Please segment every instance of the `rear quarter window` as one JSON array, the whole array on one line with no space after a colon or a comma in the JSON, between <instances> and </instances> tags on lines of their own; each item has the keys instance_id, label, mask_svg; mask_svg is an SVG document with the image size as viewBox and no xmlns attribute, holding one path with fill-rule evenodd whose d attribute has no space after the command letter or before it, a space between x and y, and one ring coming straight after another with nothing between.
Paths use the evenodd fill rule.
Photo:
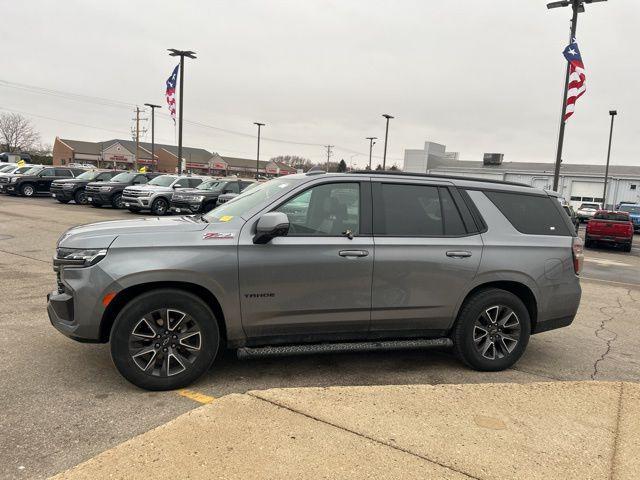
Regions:
<instances>
[{"instance_id":1,"label":"rear quarter window","mask_svg":"<svg viewBox=\"0 0 640 480\"><path fill-rule=\"evenodd\" d=\"M515 193L484 191L485 195L493 202L500 211L518 231L525 234L540 235L551 235L572 236L566 221L566 216L561 215L561 211L557 207L557 202L549 197Z\"/></svg>"}]
</instances>

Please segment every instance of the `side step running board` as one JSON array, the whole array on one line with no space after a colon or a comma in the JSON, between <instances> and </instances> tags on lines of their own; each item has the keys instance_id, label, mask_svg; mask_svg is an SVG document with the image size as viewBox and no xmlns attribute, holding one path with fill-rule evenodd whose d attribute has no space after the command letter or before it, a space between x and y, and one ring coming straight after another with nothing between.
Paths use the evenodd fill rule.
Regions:
<instances>
[{"instance_id":1,"label":"side step running board","mask_svg":"<svg viewBox=\"0 0 640 480\"><path fill-rule=\"evenodd\" d=\"M444 348L453 346L452 340L448 338L434 338L432 339L420 339L388 341L352 342L308 344L277 346L253 347L245 347L237 349L237 355L239 359L244 359L262 357L332 353L343 353L373 351L384 351L417 349L436 348Z\"/></svg>"}]
</instances>

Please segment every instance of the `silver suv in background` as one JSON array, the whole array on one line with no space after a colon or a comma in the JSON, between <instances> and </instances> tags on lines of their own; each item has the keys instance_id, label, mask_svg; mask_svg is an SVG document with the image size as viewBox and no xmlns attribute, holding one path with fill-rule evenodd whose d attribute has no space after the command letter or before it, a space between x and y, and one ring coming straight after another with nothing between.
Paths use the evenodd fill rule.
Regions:
<instances>
[{"instance_id":1,"label":"silver suv in background","mask_svg":"<svg viewBox=\"0 0 640 480\"><path fill-rule=\"evenodd\" d=\"M155 178L143 185L137 185L126 187L122 194L122 200L124 207L133 212L138 212L144 210L148 210L155 215L162 216L168 212L172 196L176 189L195 188L208 177L189 176L183 175L162 175Z\"/></svg>"},{"instance_id":2,"label":"silver suv in background","mask_svg":"<svg viewBox=\"0 0 640 480\"><path fill-rule=\"evenodd\" d=\"M72 228L60 237L53 262L59 285L48 297L48 313L53 326L68 337L87 342L109 342L113 361L122 375L137 386L155 391L186 386L208 371L221 348L235 348L240 357L437 347L450 347L468 367L485 371L498 371L512 366L524 352L531 335L572 324L582 295L578 277L582 262L582 243L558 201L543 191L523 185L478 179L366 172L330 174L315 172L278 178L256 186L204 215L148 220L111 221Z\"/></svg>"}]
</instances>

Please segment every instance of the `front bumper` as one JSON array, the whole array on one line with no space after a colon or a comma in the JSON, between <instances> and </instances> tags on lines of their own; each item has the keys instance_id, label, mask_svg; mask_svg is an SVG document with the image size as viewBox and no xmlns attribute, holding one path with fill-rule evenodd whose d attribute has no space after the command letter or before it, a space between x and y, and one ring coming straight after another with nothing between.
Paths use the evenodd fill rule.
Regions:
<instances>
[{"instance_id":1,"label":"front bumper","mask_svg":"<svg viewBox=\"0 0 640 480\"><path fill-rule=\"evenodd\" d=\"M152 202L152 196L146 197L128 197L123 195L122 200L125 208L149 209Z\"/></svg>"},{"instance_id":2,"label":"front bumper","mask_svg":"<svg viewBox=\"0 0 640 480\"><path fill-rule=\"evenodd\" d=\"M177 213L201 213L202 207L202 202L173 201L172 200L170 208L171 211Z\"/></svg>"},{"instance_id":3,"label":"front bumper","mask_svg":"<svg viewBox=\"0 0 640 480\"><path fill-rule=\"evenodd\" d=\"M87 191L85 191L88 202L97 205L103 205L111 203L111 192Z\"/></svg>"},{"instance_id":4,"label":"front bumper","mask_svg":"<svg viewBox=\"0 0 640 480\"><path fill-rule=\"evenodd\" d=\"M73 191L54 188L51 188L50 191L52 197L60 200L67 201L73 200Z\"/></svg>"},{"instance_id":5,"label":"front bumper","mask_svg":"<svg viewBox=\"0 0 640 480\"><path fill-rule=\"evenodd\" d=\"M11 184L3 184L4 189L3 192L12 195L17 195L19 191L18 188L17 184L13 184L9 183Z\"/></svg>"}]
</instances>

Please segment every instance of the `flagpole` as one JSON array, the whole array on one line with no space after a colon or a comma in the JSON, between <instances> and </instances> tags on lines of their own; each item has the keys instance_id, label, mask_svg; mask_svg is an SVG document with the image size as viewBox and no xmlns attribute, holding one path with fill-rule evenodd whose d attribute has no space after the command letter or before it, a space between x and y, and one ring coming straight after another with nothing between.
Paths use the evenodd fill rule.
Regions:
<instances>
[{"instance_id":1,"label":"flagpole","mask_svg":"<svg viewBox=\"0 0 640 480\"><path fill-rule=\"evenodd\" d=\"M564 137L566 123L565 118L567 106L567 101L570 72L570 62L567 60L562 107L560 122L560 128L559 132L557 150L554 173L553 190L557 192L559 185L559 179L562 156ZM572 3L573 16L571 22L571 31L569 41L569 45L573 43L576 33L578 17L578 13L580 2L575 0Z\"/></svg>"}]
</instances>

